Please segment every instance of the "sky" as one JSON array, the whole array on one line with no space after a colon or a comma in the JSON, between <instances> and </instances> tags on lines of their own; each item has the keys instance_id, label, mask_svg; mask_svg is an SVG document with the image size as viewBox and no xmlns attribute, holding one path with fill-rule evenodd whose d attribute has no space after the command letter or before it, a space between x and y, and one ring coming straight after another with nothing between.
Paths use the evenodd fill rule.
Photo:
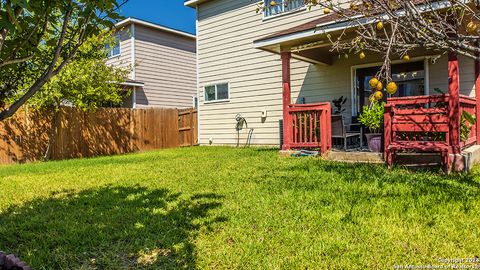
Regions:
<instances>
[{"instance_id":1,"label":"sky","mask_svg":"<svg viewBox=\"0 0 480 270\"><path fill-rule=\"evenodd\" d=\"M133 17L155 23L164 26L190 33L195 34L195 23L196 19L195 14L195 9L183 6L184 0L129 0L121 9L120 13L126 17Z\"/></svg>"}]
</instances>

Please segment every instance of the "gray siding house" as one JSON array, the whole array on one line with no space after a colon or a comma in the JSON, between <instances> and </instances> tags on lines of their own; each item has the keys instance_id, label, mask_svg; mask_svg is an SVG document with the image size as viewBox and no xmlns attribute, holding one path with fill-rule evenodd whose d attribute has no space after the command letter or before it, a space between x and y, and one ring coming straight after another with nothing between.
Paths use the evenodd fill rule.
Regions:
<instances>
[{"instance_id":1,"label":"gray siding house","mask_svg":"<svg viewBox=\"0 0 480 270\"><path fill-rule=\"evenodd\" d=\"M188 33L172 29L134 18L128 18L116 24L118 41L118 45L111 49L106 63L121 67L129 67L131 71L129 79L124 85L133 90L131 95L125 102L124 106L133 108L152 107L181 108L193 107L196 96L197 75L196 68L196 37Z\"/></svg>"},{"instance_id":2,"label":"gray siding house","mask_svg":"<svg viewBox=\"0 0 480 270\"><path fill-rule=\"evenodd\" d=\"M185 5L196 9L197 17L197 32L199 119L199 141L201 145L237 145L236 117L239 113L248 121L248 129L240 131L240 141L243 145L250 137L251 144L279 146L280 142L280 123L283 113L282 90L282 63L281 56L283 52L291 53L291 101L298 104L322 102L329 102L342 96L348 98L343 115L348 123L358 116L365 98L360 85L371 75L369 69L381 66L382 59L370 53L364 61L353 55L347 59L329 51L330 43L324 38L327 32L334 34L341 28L334 19L330 19L320 8L307 9L303 0L293 0L286 5L280 0L275 7L269 7L270 0L264 0L267 8L264 12L255 13L259 1L243 0L186 0ZM425 95L434 94L436 87L448 92L447 55L434 55L423 52L414 52L409 63L400 60L395 62L398 67L399 84L403 85L405 90L402 95ZM461 94L474 96L474 61L463 57L459 57L460 64ZM318 44L309 50L301 50L304 44Z\"/></svg>"}]
</instances>

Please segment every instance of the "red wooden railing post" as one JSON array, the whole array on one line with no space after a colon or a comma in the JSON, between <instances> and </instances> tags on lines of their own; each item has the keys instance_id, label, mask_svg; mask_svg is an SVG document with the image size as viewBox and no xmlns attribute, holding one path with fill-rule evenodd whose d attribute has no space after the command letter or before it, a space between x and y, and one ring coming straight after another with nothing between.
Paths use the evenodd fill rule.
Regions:
<instances>
[{"instance_id":1,"label":"red wooden railing post","mask_svg":"<svg viewBox=\"0 0 480 270\"><path fill-rule=\"evenodd\" d=\"M320 133L320 144L321 142L320 150L321 154L325 153L327 151L328 143L328 136L327 138L328 130L327 123L328 123L327 119L328 115L328 109L326 108L321 110L321 114L320 127L321 128Z\"/></svg>"},{"instance_id":2,"label":"red wooden railing post","mask_svg":"<svg viewBox=\"0 0 480 270\"><path fill-rule=\"evenodd\" d=\"M288 150L291 148L291 144L293 140L292 124L291 117L289 109L291 102L291 93L290 70L290 66L291 52L281 52L282 66L282 76L283 98L283 138L284 140L282 148L284 150Z\"/></svg>"},{"instance_id":3,"label":"red wooden railing post","mask_svg":"<svg viewBox=\"0 0 480 270\"><path fill-rule=\"evenodd\" d=\"M448 62L449 84L449 114L450 144L453 154L461 154L460 129L460 102L459 83L460 85L459 76L459 66L458 59L455 53L450 52L448 55Z\"/></svg>"},{"instance_id":4,"label":"red wooden railing post","mask_svg":"<svg viewBox=\"0 0 480 270\"><path fill-rule=\"evenodd\" d=\"M480 59L479 61L480 54L476 53L477 60L475 60L475 96L476 102L475 115L476 119L479 119L480 115ZM480 144L480 125L477 120L476 125L475 123L476 128L475 133L476 133L476 137L477 139L476 144ZM477 42L476 44L477 48L479 45Z\"/></svg>"},{"instance_id":5,"label":"red wooden railing post","mask_svg":"<svg viewBox=\"0 0 480 270\"><path fill-rule=\"evenodd\" d=\"M325 148L322 154L332 149L332 136L331 117L332 113L331 104L329 103L325 106L327 107L326 112L326 118L324 123L325 127Z\"/></svg>"},{"instance_id":6,"label":"red wooden railing post","mask_svg":"<svg viewBox=\"0 0 480 270\"><path fill-rule=\"evenodd\" d=\"M392 132L391 113L392 105L390 104L385 104L384 119L384 159L388 166L392 166L393 162L392 157L388 149L389 145L391 144L392 138Z\"/></svg>"}]
</instances>

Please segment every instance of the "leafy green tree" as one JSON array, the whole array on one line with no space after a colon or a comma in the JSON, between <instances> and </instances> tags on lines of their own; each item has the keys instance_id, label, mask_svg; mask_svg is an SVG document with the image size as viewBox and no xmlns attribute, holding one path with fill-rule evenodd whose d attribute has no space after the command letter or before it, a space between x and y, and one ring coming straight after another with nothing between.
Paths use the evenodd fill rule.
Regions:
<instances>
[{"instance_id":1,"label":"leafy green tree","mask_svg":"<svg viewBox=\"0 0 480 270\"><path fill-rule=\"evenodd\" d=\"M122 98L130 94L119 84L126 80L130 71L128 68L120 68L105 64L105 58L108 52L105 45L110 44L114 42L113 37L109 36L104 36L100 37L91 37L80 47L76 56L59 74L44 85L41 90L36 93L28 103L31 107L39 109L46 108L53 108L57 109L62 105L68 105L85 110L89 110L108 105L118 105L122 102Z\"/></svg>"},{"instance_id":2,"label":"leafy green tree","mask_svg":"<svg viewBox=\"0 0 480 270\"><path fill-rule=\"evenodd\" d=\"M124 82L127 78L130 71L130 68L119 68L107 64L105 60L108 50L106 45L110 44L113 45L114 39L111 35L102 35L99 37L91 37L79 48L78 52L71 62L66 65L58 75L54 77L39 90L28 102L29 107L38 110L51 111L53 119L49 136L49 144L44 159L50 159L52 146L54 144L60 121L60 106L64 105L71 106L84 110L93 110L99 107L109 105L118 105L122 102L124 97L130 94L120 83Z\"/></svg>"},{"instance_id":3,"label":"leafy green tree","mask_svg":"<svg viewBox=\"0 0 480 270\"><path fill-rule=\"evenodd\" d=\"M120 19L118 8L128 0L118 3L114 0L0 0L0 104L1 108L0 120L10 117L52 78L60 73L65 66L74 58L85 41L94 36L98 36L106 29L114 26L113 21Z\"/></svg>"}]
</instances>

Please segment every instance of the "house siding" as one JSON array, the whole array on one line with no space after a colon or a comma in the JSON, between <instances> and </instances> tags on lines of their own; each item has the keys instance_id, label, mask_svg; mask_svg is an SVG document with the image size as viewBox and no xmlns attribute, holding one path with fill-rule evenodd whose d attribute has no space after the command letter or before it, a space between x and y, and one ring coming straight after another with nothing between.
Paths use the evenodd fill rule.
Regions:
<instances>
[{"instance_id":1,"label":"house siding","mask_svg":"<svg viewBox=\"0 0 480 270\"><path fill-rule=\"evenodd\" d=\"M459 56L459 65L460 87L460 94L468 96L475 97L475 77L474 60L467 58L463 56ZM434 89L437 88L446 93L448 92L448 57L444 55L433 63L430 63L430 88L431 94L435 93Z\"/></svg>"},{"instance_id":2,"label":"house siding","mask_svg":"<svg viewBox=\"0 0 480 270\"><path fill-rule=\"evenodd\" d=\"M276 32L307 22L322 14L320 9L299 11L269 19L263 20L262 15L255 13L256 3L249 0L213 0L197 7L198 19L199 98L200 110L199 115L200 129L199 140L200 144L209 144L210 138L215 145L235 145L237 141L237 133L235 129L235 115L240 114L247 119L249 129L253 129L251 143L255 145L279 145L279 121L282 117L282 77L280 56L254 48L253 41ZM341 96L348 97L345 114L351 114L352 66L381 60L369 56L367 61L362 61L353 56L348 59L334 57L332 66L313 65L292 58L291 67L292 102L301 102L304 97L306 103L330 101ZM430 89L437 87L448 90L447 61L445 55L434 64L429 64L430 72ZM230 98L228 102L204 103L204 86L227 81L230 86ZM473 70L473 62L461 58L462 93L472 94ZM245 143L248 130L243 130L240 135L240 142ZM261 112L266 108L268 116L265 121L261 117Z\"/></svg>"},{"instance_id":3,"label":"house siding","mask_svg":"<svg viewBox=\"0 0 480 270\"><path fill-rule=\"evenodd\" d=\"M135 80L145 83L143 88L138 88L136 97L137 107L155 107L186 108L192 106L192 99L196 94L196 46L195 39L181 36L136 24L135 27L135 71L136 75Z\"/></svg>"}]
</instances>

